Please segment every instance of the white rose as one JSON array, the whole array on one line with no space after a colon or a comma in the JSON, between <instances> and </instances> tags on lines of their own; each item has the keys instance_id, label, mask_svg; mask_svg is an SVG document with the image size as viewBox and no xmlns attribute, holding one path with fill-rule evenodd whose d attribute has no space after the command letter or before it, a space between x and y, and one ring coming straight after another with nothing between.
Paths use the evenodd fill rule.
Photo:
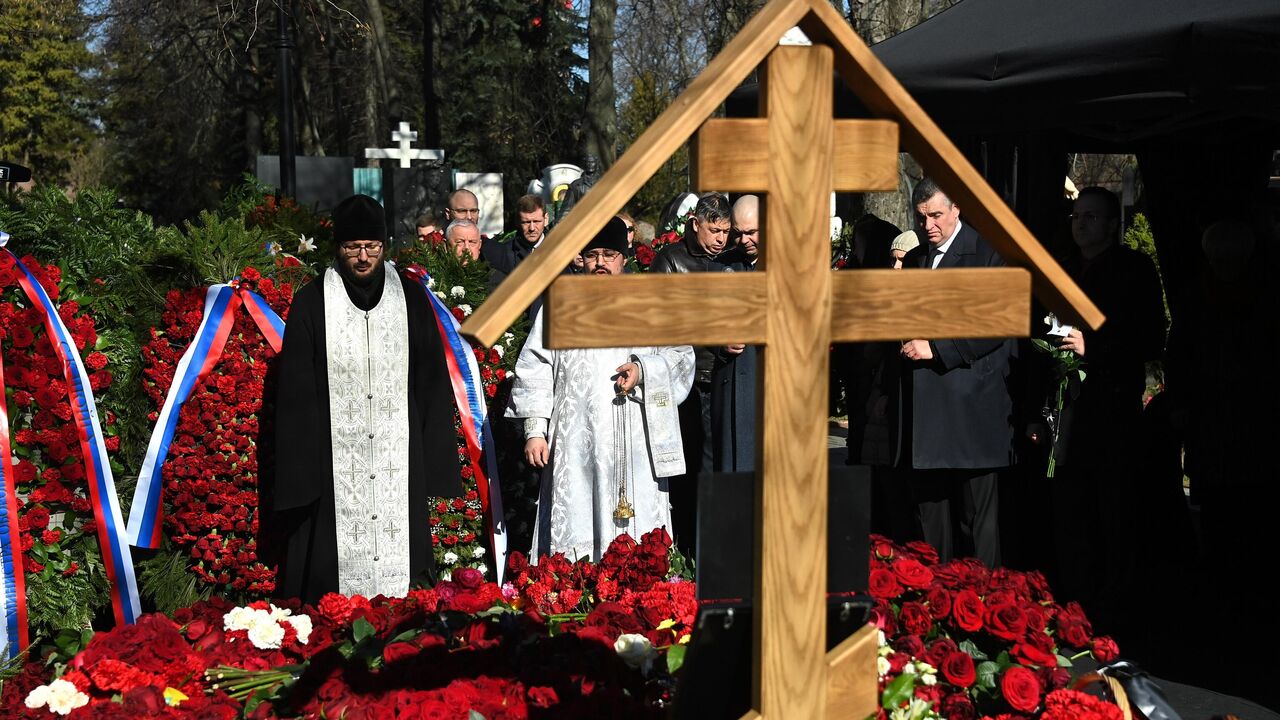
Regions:
<instances>
[{"instance_id":1,"label":"white rose","mask_svg":"<svg viewBox=\"0 0 1280 720\"><path fill-rule=\"evenodd\" d=\"M469 316L473 312L473 308L468 304L461 304L457 306L463 312L464 316Z\"/></svg>"},{"instance_id":2,"label":"white rose","mask_svg":"<svg viewBox=\"0 0 1280 720\"><path fill-rule=\"evenodd\" d=\"M450 564L455 564L458 560L458 555L450 551L443 554L443 558L444 562Z\"/></svg>"},{"instance_id":3,"label":"white rose","mask_svg":"<svg viewBox=\"0 0 1280 720\"><path fill-rule=\"evenodd\" d=\"M311 633L313 629L313 624L311 618L306 615L299 615L285 618L294 628L300 644L307 644Z\"/></svg>"},{"instance_id":4,"label":"white rose","mask_svg":"<svg viewBox=\"0 0 1280 720\"><path fill-rule=\"evenodd\" d=\"M255 648L262 649L280 649L285 633L284 628L276 621L267 619L255 623L248 631L248 638Z\"/></svg>"},{"instance_id":5,"label":"white rose","mask_svg":"<svg viewBox=\"0 0 1280 720\"><path fill-rule=\"evenodd\" d=\"M880 677L886 676L891 670L891 662L885 657L882 656L877 658L877 670Z\"/></svg>"},{"instance_id":6,"label":"white rose","mask_svg":"<svg viewBox=\"0 0 1280 720\"><path fill-rule=\"evenodd\" d=\"M644 673L648 673L658 653L645 635L627 633L620 635L615 642L615 650L621 659L632 668L640 668Z\"/></svg>"},{"instance_id":7,"label":"white rose","mask_svg":"<svg viewBox=\"0 0 1280 720\"><path fill-rule=\"evenodd\" d=\"M484 547L477 547L473 550L472 554L474 558L483 557L486 551Z\"/></svg>"},{"instance_id":8,"label":"white rose","mask_svg":"<svg viewBox=\"0 0 1280 720\"><path fill-rule=\"evenodd\" d=\"M465 297L465 289L461 286L453 286L449 291L450 296L456 299L460 299Z\"/></svg>"}]
</instances>

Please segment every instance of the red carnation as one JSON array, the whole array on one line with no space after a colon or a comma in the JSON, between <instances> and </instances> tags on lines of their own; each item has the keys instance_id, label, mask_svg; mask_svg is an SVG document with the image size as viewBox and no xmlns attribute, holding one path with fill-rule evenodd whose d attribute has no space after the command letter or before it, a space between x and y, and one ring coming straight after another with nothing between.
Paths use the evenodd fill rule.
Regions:
<instances>
[{"instance_id":1,"label":"red carnation","mask_svg":"<svg viewBox=\"0 0 1280 720\"><path fill-rule=\"evenodd\" d=\"M42 530L47 527L50 519L50 514L47 508L40 506L35 506L26 513L26 518L30 526L34 530Z\"/></svg>"},{"instance_id":2,"label":"red carnation","mask_svg":"<svg viewBox=\"0 0 1280 720\"><path fill-rule=\"evenodd\" d=\"M317 608L321 615L333 623L339 625L344 625L350 618L353 608L351 599L337 593L330 592L320 598Z\"/></svg>"}]
</instances>

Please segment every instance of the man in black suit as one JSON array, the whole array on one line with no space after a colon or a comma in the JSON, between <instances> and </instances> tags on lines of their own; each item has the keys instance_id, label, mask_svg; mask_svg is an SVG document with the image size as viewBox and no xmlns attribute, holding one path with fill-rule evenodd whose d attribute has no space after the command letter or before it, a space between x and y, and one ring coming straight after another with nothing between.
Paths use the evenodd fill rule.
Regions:
<instances>
[{"instance_id":1,"label":"man in black suit","mask_svg":"<svg viewBox=\"0 0 1280 720\"><path fill-rule=\"evenodd\" d=\"M910 472L910 487L924 539L938 550L943 560L972 554L992 568L1000 564L997 479L1000 470L1012 464L1013 412L1008 380L1015 345L1010 339L914 339L903 342L900 353L906 365L903 379L911 399L903 404L911 416L903 426L909 431L902 462ZM924 178L912 193L918 230L926 241L905 257L905 268L998 267L1006 263L975 230L960 221L960 209L931 178Z\"/></svg>"}]
</instances>

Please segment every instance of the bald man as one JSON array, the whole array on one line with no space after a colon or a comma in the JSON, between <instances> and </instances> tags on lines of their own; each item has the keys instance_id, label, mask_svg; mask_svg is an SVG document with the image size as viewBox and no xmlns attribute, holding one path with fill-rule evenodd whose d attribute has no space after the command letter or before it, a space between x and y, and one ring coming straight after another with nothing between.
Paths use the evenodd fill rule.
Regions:
<instances>
[{"instance_id":1,"label":"bald man","mask_svg":"<svg viewBox=\"0 0 1280 720\"><path fill-rule=\"evenodd\" d=\"M742 344L731 344L722 348L713 367L711 383L711 426L712 468L718 472L745 472L753 469L756 439L755 416L755 401L756 348ZM758 260L760 247L759 224L759 197L745 194L732 205L730 241L731 246L724 256L732 259L727 269L736 272L753 271Z\"/></svg>"},{"instance_id":2,"label":"bald man","mask_svg":"<svg viewBox=\"0 0 1280 720\"><path fill-rule=\"evenodd\" d=\"M474 193L466 189L457 189L448 196L447 206L445 210L446 219L451 222L455 220L468 220L478 225L480 216L478 198Z\"/></svg>"}]
</instances>

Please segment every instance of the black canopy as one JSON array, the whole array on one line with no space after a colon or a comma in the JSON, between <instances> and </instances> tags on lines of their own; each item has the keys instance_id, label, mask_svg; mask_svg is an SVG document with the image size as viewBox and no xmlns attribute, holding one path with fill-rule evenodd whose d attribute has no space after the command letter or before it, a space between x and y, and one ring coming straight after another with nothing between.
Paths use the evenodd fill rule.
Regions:
<instances>
[{"instance_id":1,"label":"black canopy","mask_svg":"<svg viewBox=\"0 0 1280 720\"><path fill-rule=\"evenodd\" d=\"M1280 0L966 0L871 49L939 124L952 133L994 134L1060 130L1069 134L1119 144L1161 136L1192 135L1208 127L1275 135L1280 128Z\"/></svg>"}]
</instances>

